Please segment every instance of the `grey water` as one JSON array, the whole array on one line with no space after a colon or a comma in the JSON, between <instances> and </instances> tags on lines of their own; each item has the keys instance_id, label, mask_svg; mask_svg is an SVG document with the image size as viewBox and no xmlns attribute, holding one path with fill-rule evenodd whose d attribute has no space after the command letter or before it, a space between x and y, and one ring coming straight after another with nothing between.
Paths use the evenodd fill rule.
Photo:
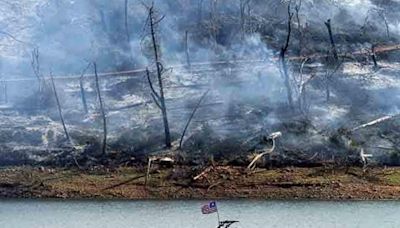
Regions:
<instances>
[{"instance_id":1,"label":"grey water","mask_svg":"<svg viewBox=\"0 0 400 228\"><path fill-rule=\"evenodd\" d=\"M202 215L200 208L207 201L68 201L24 200L1 200L0 205L0 228L7 228L91 228L107 228L111 227L122 228L192 228L212 228L217 226L217 214ZM263 201L234 200L217 202L221 220L227 219L240 221L235 228L300 227L400 227L400 202L394 201L346 201L342 202L328 201Z\"/></svg>"}]
</instances>

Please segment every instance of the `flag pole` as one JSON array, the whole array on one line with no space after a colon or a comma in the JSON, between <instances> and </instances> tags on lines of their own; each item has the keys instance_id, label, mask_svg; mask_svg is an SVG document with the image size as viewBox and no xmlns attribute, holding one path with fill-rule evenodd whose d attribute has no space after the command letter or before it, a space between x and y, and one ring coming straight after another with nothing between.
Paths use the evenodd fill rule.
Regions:
<instances>
[{"instance_id":1,"label":"flag pole","mask_svg":"<svg viewBox=\"0 0 400 228\"><path fill-rule=\"evenodd\" d=\"M221 222L220 221L220 217L219 213L218 206L216 206L217 208L217 214L218 224L218 228L220 226Z\"/></svg>"}]
</instances>

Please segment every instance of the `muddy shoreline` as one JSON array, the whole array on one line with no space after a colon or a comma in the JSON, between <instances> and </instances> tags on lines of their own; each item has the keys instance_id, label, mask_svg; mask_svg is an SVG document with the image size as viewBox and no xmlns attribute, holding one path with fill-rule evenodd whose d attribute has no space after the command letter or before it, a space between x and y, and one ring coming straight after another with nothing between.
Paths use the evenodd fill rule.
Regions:
<instances>
[{"instance_id":1,"label":"muddy shoreline","mask_svg":"<svg viewBox=\"0 0 400 228\"><path fill-rule=\"evenodd\" d=\"M164 200L175 199L257 199L280 200L304 199L323 200L400 200L400 168L396 167L388 168L371 168L365 173L359 168L355 167L348 170L342 169L333 169L325 167L305 168L295 168L291 167L267 170L262 168L251 173L240 167L216 166L199 179L193 181L193 177L202 171L194 171L189 167L164 168L153 171L147 186L144 186L145 179L144 170L140 168L127 167L110 170L104 168L85 171L68 169L63 169L23 167L8 167L0 170L0 197L4 199L112 199L120 200L125 199L133 200L156 199Z\"/></svg>"}]
</instances>

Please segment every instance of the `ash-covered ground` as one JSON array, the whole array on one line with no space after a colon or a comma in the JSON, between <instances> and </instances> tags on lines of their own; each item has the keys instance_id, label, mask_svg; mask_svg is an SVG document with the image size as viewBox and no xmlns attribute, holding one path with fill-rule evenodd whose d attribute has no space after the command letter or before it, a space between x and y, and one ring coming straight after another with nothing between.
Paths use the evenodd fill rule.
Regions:
<instances>
[{"instance_id":1,"label":"ash-covered ground","mask_svg":"<svg viewBox=\"0 0 400 228\"><path fill-rule=\"evenodd\" d=\"M380 62L380 69L374 69L372 65L366 65L356 62L344 62L331 79L329 101L327 98L325 80L326 73L324 65L309 62L303 65L303 78L311 78L307 84L301 108L289 109L286 100L286 95L278 69L272 60L237 63L233 62L202 66L192 66L191 70L179 68L171 70L165 83L168 113L175 148L178 143L185 125L197 102L205 92L209 91L195 114L183 141L182 150L177 152L184 157L184 162L202 164L212 157L216 160L234 164L248 164L247 156L257 149L270 146L268 142L263 142L262 137L274 132L281 131L283 136L279 138L277 148L265 165L294 165L321 164L325 162L340 162L348 156L358 159L360 148L374 155L373 160L380 164L397 164L398 160L397 148L398 140L398 110L399 82L397 77L400 68L396 62ZM53 95L49 93L45 111L36 107L38 101L32 97L16 102L14 107L3 107L1 114L1 140L2 164L43 164L74 165L75 161L94 164L101 155L102 123L93 77L89 76L84 79L85 94L89 105L88 115L84 112L78 80L57 80L57 89L64 99L61 105L67 128L71 137L71 144L66 140ZM159 110L152 100L144 72L133 75L116 77L105 77L101 79L101 88L107 114L108 136L108 151L111 163L134 163L143 161L148 154L153 154L163 151L164 143L163 127ZM394 117L381 123L354 130L358 126L386 116Z\"/></svg>"},{"instance_id":2,"label":"ash-covered ground","mask_svg":"<svg viewBox=\"0 0 400 228\"><path fill-rule=\"evenodd\" d=\"M264 157L261 166L278 166L295 165L304 166L328 164L345 165L362 164L363 154L368 154L369 163L384 165L398 165L400 161L398 126L400 83L399 45L400 31L398 13L400 2L371 0L361 1L255 1L192 0L143 2L135 1L53 1L31 0L24 3L1 3L4 14L0 50L2 54L1 74L0 149L0 165L48 165L85 167L99 165L120 165L143 164L149 155L173 154L176 160L185 164L202 165L215 161L225 164L248 165L254 154L271 147L271 141L267 136L275 132L282 133L273 152ZM165 149L164 122L159 108L153 98L145 67L149 69L150 80L159 92L158 71L162 71L162 79L166 110L172 141L172 148ZM104 126L100 102L104 103L107 131L106 154L102 153ZM98 66L101 102L97 90L93 62ZM50 74L54 78L55 88L60 102L57 106ZM180 148L181 135L187 126ZM61 115L65 122L65 130L61 121Z\"/></svg>"}]
</instances>

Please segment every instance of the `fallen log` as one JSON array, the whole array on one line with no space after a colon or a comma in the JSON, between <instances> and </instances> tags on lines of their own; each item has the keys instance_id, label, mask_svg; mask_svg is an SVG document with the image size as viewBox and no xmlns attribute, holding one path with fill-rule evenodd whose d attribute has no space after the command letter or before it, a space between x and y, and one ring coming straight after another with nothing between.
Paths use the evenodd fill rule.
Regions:
<instances>
[{"instance_id":1,"label":"fallen log","mask_svg":"<svg viewBox=\"0 0 400 228\"><path fill-rule=\"evenodd\" d=\"M352 129L351 132L352 132L368 127L381 123L385 121L391 120L400 116L400 114L395 114L397 115L388 115L372 121L365 124L363 124Z\"/></svg>"}]
</instances>

